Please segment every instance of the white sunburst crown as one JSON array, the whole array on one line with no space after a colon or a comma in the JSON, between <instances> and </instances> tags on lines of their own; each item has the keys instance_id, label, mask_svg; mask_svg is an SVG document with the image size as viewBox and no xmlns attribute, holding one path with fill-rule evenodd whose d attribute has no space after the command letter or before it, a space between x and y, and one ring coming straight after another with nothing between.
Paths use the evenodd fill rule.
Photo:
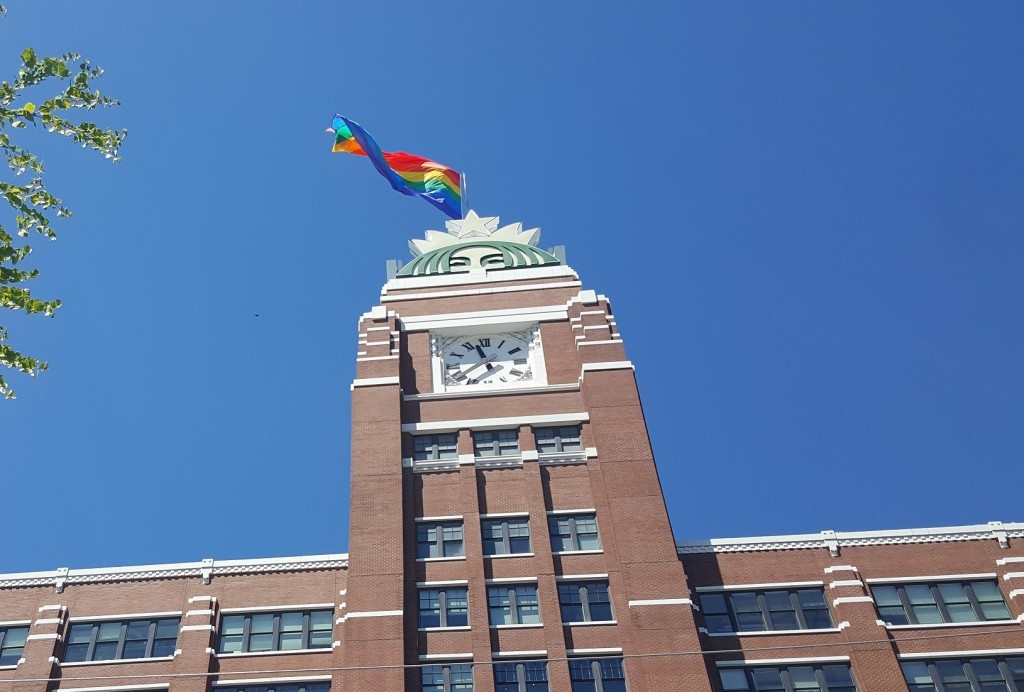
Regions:
<instances>
[{"instance_id":1,"label":"white sunburst crown","mask_svg":"<svg viewBox=\"0 0 1024 692\"><path fill-rule=\"evenodd\" d=\"M446 232L431 230L426 231L424 240L414 239L409 241L409 248L414 258L431 251L466 242L476 238L483 238L536 246L540 238L540 227L524 230L522 223L509 224L499 228L499 217L481 217L471 209L463 219L445 221Z\"/></svg>"}]
</instances>

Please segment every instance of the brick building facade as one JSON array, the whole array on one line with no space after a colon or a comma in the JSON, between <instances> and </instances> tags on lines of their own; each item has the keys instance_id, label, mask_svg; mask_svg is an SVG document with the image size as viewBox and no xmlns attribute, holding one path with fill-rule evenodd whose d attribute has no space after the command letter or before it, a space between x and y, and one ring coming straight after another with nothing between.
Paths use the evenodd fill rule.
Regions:
<instances>
[{"instance_id":1,"label":"brick building facade","mask_svg":"<svg viewBox=\"0 0 1024 692\"><path fill-rule=\"evenodd\" d=\"M1024 524L991 523L977 526L677 542L670 525L634 375L607 298L583 286L560 252L537 249L538 232L472 215L413 243L414 261L392 271L377 305L359 319L356 378L351 385L352 414L349 554L241 560L0 575L0 690L320 691L360 689L506 692L655 690L715 691L766 690L1024 690Z\"/></svg>"}]
</instances>

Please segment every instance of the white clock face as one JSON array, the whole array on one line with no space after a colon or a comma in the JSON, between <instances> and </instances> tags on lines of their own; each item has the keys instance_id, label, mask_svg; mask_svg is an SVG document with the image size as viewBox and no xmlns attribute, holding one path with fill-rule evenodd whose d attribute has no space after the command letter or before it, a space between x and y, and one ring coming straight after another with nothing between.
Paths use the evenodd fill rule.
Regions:
<instances>
[{"instance_id":1,"label":"white clock face","mask_svg":"<svg viewBox=\"0 0 1024 692\"><path fill-rule=\"evenodd\" d=\"M477 385L496 385L525 382L533 379L531 351L533 339L532 331L439 338L437 343L446 388Z\"/></svg>"}]
</instances>

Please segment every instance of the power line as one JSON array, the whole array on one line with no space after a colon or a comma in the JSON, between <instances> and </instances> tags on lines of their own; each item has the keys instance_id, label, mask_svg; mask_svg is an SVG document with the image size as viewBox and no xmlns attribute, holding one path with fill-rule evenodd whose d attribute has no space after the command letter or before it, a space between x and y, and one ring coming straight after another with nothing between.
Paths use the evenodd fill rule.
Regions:
<instances>
[{"instance_id":1,"label":"power line","mask_svg":"<svg viewBox=\"0 0 1024 692\"><path fill-rule=\"evenodd\" d=\"M869 639L850 641L711 650L695 650L674 652L629 654L625 653L551 657L547 656L514 656L515 652L509 652L508 660L474 661L462 661L457 656L447 659L407 664L379 664L355 666L338 666L239 671L233 672L200 672L158 673L131 675L102 675L79 677L33 678L0 680L0 682L77 682L111 680L145 680L229 676L242 674L249 675L288 674L312 675L339 672L351 672L373 670L417 669L446 663L450 661L475 667L483 667L520 660L543 660L549 662L562 662L583 658L590 659L611 658L634 659L686 657L713 657L721 655L787 651L843 647L871 644L897 644L905 642L980 637L992 634L1024 634L1024 630L1015 624L1004 627L991 627L983 633L961 633L927 634L890 639ZM218 682L230 682L245 683L246 679L232 679ZM750 665L757 665L757 660L749 660ZM136 662L146 662L145 658Z\"/></svg>"}]
</instances>

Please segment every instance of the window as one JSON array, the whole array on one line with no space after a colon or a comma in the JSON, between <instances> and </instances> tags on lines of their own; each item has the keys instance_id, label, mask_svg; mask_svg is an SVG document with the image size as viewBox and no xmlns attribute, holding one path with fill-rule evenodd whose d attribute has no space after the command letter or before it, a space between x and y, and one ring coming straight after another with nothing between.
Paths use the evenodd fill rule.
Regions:
<instances>
[{"instance_id":1,"label":"window","mask_svg":"<svg viewBox=\"0 0 1024 692\"><path fill-rule=\"evenodd\" d=\"M433 522L417 522L416 526L417 546L417 558L429 558L458 557L464 555L463 531L462 521Z\"/></svg>"},{"instance_id":2,"label":"window","mask_svg":"<svg viewBox=\"0 0 1024 692\"><path fill-rule=\"evenodd\" d=\"M483 555L505 555L527 553L531 552L530 534L528 517L513 517L498 519L485 519L482 524L483 544Z\"/></svg>"},{"instance_id":3,"label":"window","mask_svg":"<svg viewBox=\"0 0 1024 692\"><path fill-rule=\"evenodd\" d=\"M75 662L160 657L168 657L174 654L180 621L179 617L162 619L119 620L72 624L69 632L63 662Z\"/></svg>"},{"instance_id":4,"label":"window","mask_svg":"<svg viewBox=\"0 0 1024 692\"><path fill-rule=\"evenodd\" d=\"M571 687L572 692L623 692L627 690L622 658L603 658L601 659L573 659L569 660Z\"/></svg>"},{"instance_id":5,"label":"window","mask_svg":"<svg viewBox=\"0 0 1024 692\"><path fill-rule=\"evenodd\" d=\"M601 545L598 533L596 515L592 513L583 513L579 514L564 514L549 516L549 529L552 541L552 548L555 553L588 550L601 550Z\"/></svg>"},{"instance_id":6,"label":"window","mask_svg":"<svg viewBox=\"0 0 1024 692\"><path fill-rule=\"evenodd\" d=\"M613 620L608 581L588 581L586 582L562 582L558 584L558 591L562 622L567 623L590 622L608 622Z\"/></svg>"},{"instance_id":7,"label":"window","mask_svg":"<svg viewBox=\"0 0 1024 692\"><path fill-rule=\"evenodd\" d=\"M913 583L870 586L880 618L890 625L935 624L1003 620L1010 619L1010 614L995 580L974 580L962 582L948 581L932 583Z\"/></svg>"},{"instance_id":8,"label":"window","mask_svg":"<svg viewBox=\"0 0 1024 692\"><path fill-rule=\"evenodd\" d=\"M581 431L580 426L561 426L559 427L552 427L534 428L535 439L538 452L544 453L549 452L583 451L581 443Z\"/></svg>"},{"instance_id":9,"label":"window","mask_svg":"<svg viewBox=\"0 0 1024 692\"><path fill-rule=\"evenodd\" d=\"M460 627L468 625L468 606L467 589L464 585L460 587L430 588L419 590L419 628L438 627Z\"/></svg>"},{"instance_id":10,"label":"window","mask_svg":"<svg viewBox=\"0 0 1024 692\"><path fill-rule=\"evenodd\" d=\"M705 626L709 633L723 633L780 630L825 629L834 627L825 601L822 587L801 589L705 593L700 595L700 606L704 616Z\"/></svg>"},{"instance_id":11,"label":"window","mask_svg":"<svg viewBox=\"0 0 1024 692\"><path fill-rule=\"evenodd\" d=\"M473 431L474 451L476 457L508 456L517 456L519 453L518 432L517 428L508 430Z\"/></svg>"},{"instance_id":12,"label":"window","mask_svg":"<svg viewBox=\"0 0 1024 692\"><path fill-rule=\"evenodd\" d=\"M545 661L521 661L517 662L494 663L495 692L549 692L548 682L547 665Z\"/></svg>"},{"instance_id":13,"label":"window","mask_svg":"<svg viewBox=\"0 0 1024 692\"><path fill-rule=\"evenodd\" d=\"M266 612L222 616L220 626L220 644L219 649L220 653L262 652L330 648L333 642L333 610Z\"/></svg>"},{"instance_id":14,"label":"window","mask_svg":"<svg viewBox=\"0 0 1024 692\"><path fill-rule=\"evenodd\" d=\"M988 658L921 660L901 662L901 666L909 689L913 692L1005 692L1009 690L1024 690L1024 657L1000 658L990 657Z\"/></svg>"},{"instance_id":15,"label":"window","mask_svg":"<svg viewBox=\"0 0 1024 692\"><path fill-rule=\"evenodd\" d=\"M224 687L218 686L214 688L215 692L330 692L330 682L309 682L307 683L294 683L271 685L263 685L239 687Z\"/></svg>"},{"instance_id":16,"label":"window","mask_svg":"<svg viewBox=\"0 0 1024 692\"><path fill-rule=\"evenodd\" d=\"M489 620L491 625L537 624L541 622L536 584L528 584L518 583L506 585L488 587Z\"/></svg>"},{"instance_id":17,"label":"window","mask_svg":"<svg viewBox=\"0 0 1024 692\"><path fill-rule=\"evenodd\" d=\"M782 667L723 668L719 670L724 692L857 692L849 664L833 664L819 665L807 664Z\"/></svg>"},{"instance_id":18,"label":"window","mask_svg":"<svg viewBox=\"0 0 1024 692\"><path fill-rule=\"evenodd\" d=\"M422 692L471 692L473 688L472 665L467 663L433 665L422 667Z\"/></svg>"},{"instance_id":19,"label":"window","mask_svg":"<svg viewBox=\"0 0 1024 692\"><path fill-rule=\"evenodd\" d=\"M457 433L442 433L441 434L419 435L413 437L414 449L413 458L417 461L432 461L457 458Z\"/></svg>"},{"instance_id":20,"label":"window","mask_svg":"<svg viewBox=\"0 0 1024 692\"><path fill-rule=\"evenodd\" d=\"M23 653L28 631L28 626L20 627L0 628L0 666L17 665Z\"/></svg>"}]
</instances>

